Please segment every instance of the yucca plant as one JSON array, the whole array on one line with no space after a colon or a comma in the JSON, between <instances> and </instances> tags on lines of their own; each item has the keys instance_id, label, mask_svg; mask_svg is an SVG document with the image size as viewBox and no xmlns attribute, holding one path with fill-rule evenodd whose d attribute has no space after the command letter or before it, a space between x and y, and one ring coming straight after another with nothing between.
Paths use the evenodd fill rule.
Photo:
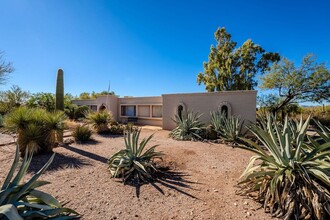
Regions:
<instances>
[{"instance_id":1,"label":"yucca plant","mask_svg":"<svg viewBox=\"0 0 330 220\"><path fill-rule=\"evenodd\" d=\"M62 207L59 201L49 194L36 189L37 188L50 183L46 181L39 181L38 179L45 171L51 163L55 154L53 154L47 163L29 180L25 183L21 183L22 180L28 169L32 159L32 154L26 154L15 177L14 176L14 172L18 168L19 160L18 146L16 149L15 158L8 174L0 190L0 219L14 220L33 219L72 219L78 217L78 213L71 209Z\"/></svg>"},{"instance_id":2,"label":"yucca plant","mask_svg":"<svg viewBox=\"0 0 330 220\"><path fill-rule=\"evenodd\" d=\"M80 142L86 142L90 140L91 139L92 131L87 125L77 125L74 130L72 134L73 138L74 136L75 141Z\"/></svg>"},{"instance_id":3,"label":"yucca plant","mask_svg":"<svg viewBox=\"0 0 330 220\"><path fill-rule=\"evenodd\" d=\"M45 112L43 119L43 124L44 130L46 133L46 138L51 146L55 145L56 142L61 142L61 139L63 142L63 138L64 122L66 119L66 117L63 111L58 111L51 113L49 112Z\"/></svg>"},{"instance_id":4,"label":"yucca plant","mask_svg":"<svg viewBox=\"0 0 330 220\"><path fill-rule=\"evenodd\" d=\"M201 135L203 126L203 124L200 120L200 118L202 114L190 112L183 111L181 116L177 115L175 115L175 119L173 120L176 124L176 128L175 128L171 131L169 135L174 139L179 140L195 140L202 139Z\"/></svg>"},{"instance_id":5,"label":"yucca plant","mask_svg":"<svg viewBox=\"0 0 330 220\"><path fill-rule=\"evenodd\" d=\"M249 128L262 144L261 146L245 138L240 138L245 142L246 146L239 146L243 149L253 152L257 155L250 158L250 162L241 177L242 181L239 183L242 188L241 193L250 195L254 195L257 200L263 203L265 210L274 216L286 219L330 219L330 182L329 178L330 174L330 162L326 160L330 153L330 142L325 143L310 151L305 150L308 143L305 140L306 132L310 121L310 117L303 123L301 118L300 124L302 124L301 128L298 134L295 138L288 125L288 120L286 117L283 126L273 123L273 118L269 117L266 130L257 126L253 126Z\"/></svg>"},{"instance_id":6,"label":"yucca plant","mask_svg":"<svg viewBox=\"0 0 330 220\"><path fill-rule=\"evenodd\" d=\"M35 108L20 107L15 110L7 115L5 119L4 124L7 129L17 133L18 135L17 141L20 148L21 155L23 156L26 151L26 148L28 148L27 152L40 153L51 152L55 144L58 140L57 135L63 131L63 125L65 117L62 112L58 112L52 113L47 111L43 109Z\"/></svg>"},{"instance_id":7,"label":"yucca plant","mask_svg":"<svg viewBox=\"0 0 330 220\"><path fill-rule=\"evenodd\" d=\"M100 111L98 112L92 112L87 115L87 118L92 125L96 130L97 133L102 133L107 132L109 131L109 127L108 125L112 118L110 113L106 111Z\"/></svg>"},{"instance_id":8,"label":"yucca plant","mask_svg":"<svg viewBox=\"0 0 330 220\"><path fill-rule=\"evenodd\" d=\"M161 158L163 154L154 150L159 145L155 145L145 150L147 143L152 139L153 135L152 135L147 138L145 138L139 143L140 130L136 130L130 131L125 135L125 149L121 150L110 157L108 161L109 167L112 177L121 177L124 179L124 183L127 179L131 178L138 181L146 182L153 179L153 175L157 170L155 164L154 159Z\"/></svg>"}]
</instances>

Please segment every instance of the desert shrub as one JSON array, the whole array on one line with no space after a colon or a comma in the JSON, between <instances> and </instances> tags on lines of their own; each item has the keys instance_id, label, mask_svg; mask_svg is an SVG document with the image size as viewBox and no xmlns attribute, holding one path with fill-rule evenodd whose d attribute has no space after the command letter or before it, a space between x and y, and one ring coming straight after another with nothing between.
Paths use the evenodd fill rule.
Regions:
<instances>
[{"instance_id":1,"label":"desert shrub","mask_svg":"<svg viewBox=\"0 0 330 220\"><path fill-rule=\"evenodd\" d=\"M88 126L84 125L77 125L75 129L73 131L72 136L74 137L75 141L80 142L86 142L90 140L92 133L92 131Z\"/></svg>"},{"instance_id":2,"label":"desert shrub","mask_svg":"<svg viewBox=\"0 0 330 220\"><path fill-rule=\"evenodd\" d=\"M138 131L139 128L133 124L131 123L127 123L129 124L124 125L124 132L131 132L132 133L134 131Z\"/></svg>"},{"instance_id":3,"label":"desert shrub","mask_svg":"<svg viewBox=\"0 0 330 220\"><path fill-rule=\"evenodd\" d=\"M112 118L111 114L109 112L105 111L101 111L97 112L92 112L88 114L86 118L88 119L88 120L96 130L97 133L105 133L109 132L109 127L108 125Z\"/></svg>"},{"instance_id":4,"label":"desert shrub","mask_svg":"<svg viewBox=\"0 0 330 220\"><path fill-rule=\"evenodd\" d=\"M330 105L326 106L322 106L308 107L304 107L302 110L302 115L304 119L308 118L309 115L312 115L313 118L321 123L326 126L330 126ZM312 125L316 125L314 120L312 120L311 123Z\"/></svg>"},{"instance_id":5,"label":"desert shrub","mask_svg":"<svg viewBox=\"0 0 330 220\"><path fill-rule=\"evenodd\" d=\"M310 119L309 117L303 124L302 118L300 121L301 127L299 132L294 132L290 131L288 118L285 118L283 126L277 123L273 123L274 119L269 117L266 130L257 126L251 126L249 129L258 139L263 145L261 146L247 139L241 138L245 142L245 146L239 146L243 149L253 152L257 155L250 158L250 162L241 177L242 181L239 183L242 188L242 193L246 195L254 195L256 200L262 203L266 211L277 217L281 217L285 219L330 219L330 191L329 193L330 182L329 178L330 174L330 161L328 160L330 152L330 141L309 150L310 144L306 139L306 134ZM295 139L293 134L298 134Z\"/></svg>"},{"instance_id":6,"label":"desert shrub","mask_svg":"<svg viewBox=\"0 0 330 220\"><path fill-rule=\"evenodd\" d=\"M4 119L2 115L0 113L0 127L3 127L3 121Z\"/></svg>"},{"instance_id":7,"label":"desert shrub","mask_svg":"<svg viewBox=\"0 0 330 220\"><path fill-rule=\"evenodd\" d=\"M201 114L198 113L188 112L183 111L181 115L182 116L176 115L175 114L175 119L173 120L176 124L176 128L175 128L171 131L169 135L174 139L179 140L195 140L202 139L201 135L203 131L202 128L203 128L203 124L200 120Z\"/></svg>"},{"instance_id":8,"label":"desert shrub","mask_svg":"<svg viewBox=\"0 0 330 220\"><path fill-rule=\"evenodd\" d=\"M18 133L17 141L20 148L21 155L23 156L26 151L30 153L40 153L51 152L53 148L57 141L57 135L63 131L65 117L63 113L61 112L50 113L43 109L32 109L25 107L20 107L10 113L5 117L4 124L7 129L14 132Z\"/></svg>"},{"instance_id":9,"label":"desert shrub","mask_svg":"<svg viewBox=\"0 0 330 220\"><path fill-rule=\"evenodd\" d=\"M121 150L110 157L108 161L109 165L109 169L111 173L112 177L122 177L125 181L130 178L134 179L134 180L146 182L152 179L153 173L157 171L155 164L154 159L161 158L163 154L154 150L159 145L155 145L146 150L144 149L153 136L153 134L147 138L145 138L139 143L140 130L133 130L133 132L127 132L124 139L125 141L125 149Z\"/></svg>"},{"instance_id":10,"label":"desert shrub","mask_svg":"<svg viewBox=\"0 0 330 220\"><path fill-rule=\"evenodd\" d=\"M86 115L88 115L90 111L89 107L87 106L78 106L74 104L66 105L64 111L67 117L72 120L77 120L82 118L86 118Z\"/></svg>"},{"instance_id":11,"label":"desert shrub","mask_svg":"<svg viewBox=\"0 0 330 220\"><path fill-rule=\"evenodd\" d=\"M204 139L209 140L216 140L218 139L218 135L217 132L215 132L212 126L213 125L209 125L207 126L202 128L202 132L200 136Z\"/></svg>"},{"instance_id":12,"label":"desert shrub","mask_svg":"<svg viewBox=\"0 0 330 220\"><path fill-rule=\"evenodd\" d=\"M51 163L55 154L48 161L32 178L25 183L21 183L21 182L25 175L32 159L32 153L28 157L26 153L15 178L14 173L18 167L19 159L18 147L17 147L14 161L5 180L4 181L0 191L0 219L16 220L31 219L72 219L78 217L78 213L71 209L62 207L59 201L51 195L37 189L37 188L50 183L45 181L39 181L38 179L45 171Z\"/></svg>"},{"instance_id":13,"label":"desert shrub","mask_svg":"<svg viewBox=\"0 0 330 220\"><path fill-rule=\"evenodd\" d=\"M111 125L109 129L109 133L113 135L123 135L125 130L125 126L124 125L116 124L118 125L113 124L115 125Z\"/></svg>"},{"instance_id":14,"label":"desert shrub","mask_svg":"<svg viewBox=\"0 0 330 220\"><path fill-rule=\"evenodd\" d=\"M224 114L217 111L215 112L211 112L211 122L210 120L211 125L214 130L218 135L218 136L226 141L234 144L238 142L241 135L242 128L243 124L243 121L238 117L234 116L230 116L226 117L225 114Z\"/></svg>"},{"instance_id":15,"label":"desert shrub","mask_svg":"<svg viewBox=\"0 0 330 220\"><path fill-rule=\"evenodd\" d=\"M110 123L109 134L114 135L122 135L128 132L131 132L139 130L137 129L139 128L133 125L134 124L129 123L125 125L124 124L120 124L117 122L112 122Z\"/></svg>"}]
</instances>

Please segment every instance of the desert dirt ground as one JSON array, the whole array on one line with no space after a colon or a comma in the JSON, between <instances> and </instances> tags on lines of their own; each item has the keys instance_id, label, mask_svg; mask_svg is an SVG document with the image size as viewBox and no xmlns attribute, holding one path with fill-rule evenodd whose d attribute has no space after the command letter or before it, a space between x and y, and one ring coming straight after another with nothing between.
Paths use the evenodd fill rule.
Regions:
<instances>
[{"instance_id":1,"label":"desert dirt ground","mask_svg":"<svg viewBox=\"0 0 330 220\"><path fill-rule=\"evenodd\" d=\"M107 159L114 153L125 146L123 136L107 136L93 135L94 141L84 144L74 143L64 147L58 147L54 149L56 153L55 159L47 171L40 179L50 181L51 185L43 186L41 189L53 195L68 207L74 209L81 214L81 219L212 219L271 219L270 215L265 213L259 204L248 198L236 194L238 180L252 154L248 152L221 144L187 141L176 141L169 138L168 131L144 128L141 133L141 137L145 137L154 133L154 138L149 142L149 146L159 144L158 150L162 151L165 155L162 164L171 168L171 173L153 184L149 184L138 187L130 185L124 185L120 180L111 178L110 174L107 169ZM15 145L0 146L0 184L2 184L14 157ZM48 159L51 155L41 155L34 158L26 178L30 176L40 168ZM6 135L0 135L0 145L13 140Z\"/></svg>"}]
</instances>

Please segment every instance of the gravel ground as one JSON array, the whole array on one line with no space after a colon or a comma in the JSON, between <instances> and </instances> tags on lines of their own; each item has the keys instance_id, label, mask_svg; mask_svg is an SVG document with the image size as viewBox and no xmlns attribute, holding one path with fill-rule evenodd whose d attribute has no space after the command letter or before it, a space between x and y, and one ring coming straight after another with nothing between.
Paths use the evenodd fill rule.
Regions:
<instances>
[{"instance_id":1,"label":"gravel ground","mask_svg":"<svg viewBox=\"0 0 330 220\"><path fill-rule=\"evenodd\" d=\"M250 199L234 194L238 189L236 185L238 179L248 162L251 154L240 149L229 147L225 145L187 141L181 142L168 138L168 131L143 129L141 138L155 133L154 137L150 142L150 146L154 144L161 144L157 149L166 154L162 163L171 167L171 175L153 184L144 185L140 187L125 185L116 179L112 179L107 169L107 161L108 157L123 147L124 143L123 137L93 135L94 141L83 145L74 143L69 146L55 148L56 155L54 161L41 179L51 181L52 184L42 187L42 190L52 194L67 206L76 210L82 215L81 219L224 219L271 219L270 215L265 213L259 204ZM14 145L0 146L0 183L3 182L13 159L15 149ZM39 169L48 159L51 155L41 155L35 157L31 165L27 178ZM0 144L12 139L5 135L0 135Z\"/></svg>"}]
</instances>

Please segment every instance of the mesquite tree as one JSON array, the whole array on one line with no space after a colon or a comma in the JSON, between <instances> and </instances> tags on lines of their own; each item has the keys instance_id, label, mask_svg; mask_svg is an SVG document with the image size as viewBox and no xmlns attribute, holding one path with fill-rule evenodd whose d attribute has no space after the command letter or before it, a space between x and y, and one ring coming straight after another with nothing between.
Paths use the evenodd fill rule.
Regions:
<instances>
[{"instance_id":1,"label":"mesquite tree","mask_svg":"<svg viewBox=\"0 0 330 220\"><path fill-rule=\"evenodd\" d=\"M283 58L280 62L273 64L268 74L261 78L262 82L261 88L264 89L277 90L278 94L278 103L271 107L274 114L289 104L297 102L313 102L330 101L330 74L329 70L324 63L316 63L316 56L309 54L302 59L301 65L297 67L294 63L286 58Z\"/></svg>"}]
</instances>

